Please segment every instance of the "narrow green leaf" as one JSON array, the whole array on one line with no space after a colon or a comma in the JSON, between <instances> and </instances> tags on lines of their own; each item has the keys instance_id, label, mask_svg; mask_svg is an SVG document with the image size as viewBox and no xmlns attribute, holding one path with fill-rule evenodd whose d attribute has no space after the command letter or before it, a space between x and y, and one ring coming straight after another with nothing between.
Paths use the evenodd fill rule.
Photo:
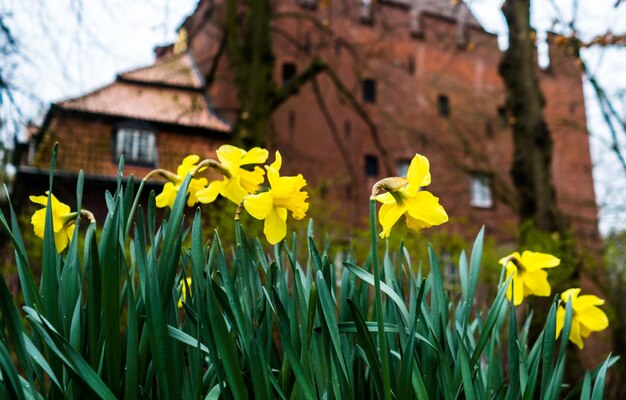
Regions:
<instances>
[{"instance_id":1,"label":"narrow green leaf","mask_svg":"<svg viewBox=\"0 0 626 400\"><path fill-rule=\"evenodd\" d=\"M409 314L404 301L394 290L383 282L380 282L381 286L381 290L395 303L398 308L403 318L404 323L408 325L409 318ZM373 275L357 266L349 262L344 262L343 265L352 273L362 280L366 282L372 286L374 286L374 279Z\"/></svg>"},{"instance_id":2,"label":"narrow green leaf","mask_svg":"<svg viewBox=\"0 0 626 400\"><path fill-rule=\"evenodd\" d=\"M601 400L603 399L607 370L609 366L609 362L611 358L610 354L602 365L595 380L591 397L592 400Z\"/></svg>"},{"instance_id":3,"label":"narrow green leaf","mask_svg":"<svg viewBox=\"0 0 626 400\"><path fill-rule=\"evenodd\" d=\"M556 306L558 298L555 296L547 318L543 339L542 350L542 363L541 386L540 397L543 398L551 379L554 369L553 363L554 355L554 348L556 336Z\"/></svg>"}]
</instances>

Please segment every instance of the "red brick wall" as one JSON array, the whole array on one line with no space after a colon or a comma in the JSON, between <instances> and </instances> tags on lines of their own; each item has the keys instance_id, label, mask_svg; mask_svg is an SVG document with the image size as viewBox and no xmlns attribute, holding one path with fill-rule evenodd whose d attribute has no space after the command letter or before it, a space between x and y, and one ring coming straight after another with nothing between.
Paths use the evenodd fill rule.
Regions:
<instances>
[{"instance_id":1,"label":"red brick wall","mask_svg":"<svg viewBox=\"0 0 626 400\"><path fill-rule=\"evenodd\" d=\"M498 107L504 104L504 91L497 69L501 55L495 37L478 29L469 29L469 47L458 49L456 22L425 14L422 18L423 38L412 38L409 29L409 13L407 9L378 4L373 25L359 23L357 7L352 7L346 15L341 2L330 2L330 6L313 12L304 10L293 0L285 0L274 4L277 12L312 13L330 34L324 33L307 20L299 18L276 18L274 24L292 37L277 33L273 36L276 56L276 79L280 83L282 62L294 62L301 72L313 57L320 57L332 67L375 122L394 169L397 160L411 158L416 151L430 157L433 182L429 189L439 197L453 219L467 224L448 224L440 229L474 232L485 223L489 232L502 239L512 238L517 218L505 198L515 199L509 176L512 154L510 131L498 117ZM352 223L364 219L371 185L375 180L364 175L364 155L378 155L380 167L379 179L387 175L378 150L367 127L327 77L321 75L317 80L337 133L333 136L309 83L277 111L273 119L277 145L286 158L285 171L302 172L313 185L330 185L325 199L317 199L322 205L340 202L340 217ZM553 169L559 204L571 220L575 231L589 245L598 245L597 220L580 74L573 59L557 49L551 49L552 67L550 72L539 72L547 103L546 114L555 142ZM469 179L467 172L473 170L493 173L499 198L492 209L473 209L469 204ZM210 93L217 108L230 111L236 106L235 90L226 59L222 60L218 75ZM217 46L215 21L220 20L222 11L218 2L213 20L205 25L203 33L192 36L190 47L198 59L207 59L206 54L213 54ZM377 81L377 104L362 104L361 99L361 81L364 77ZM450 102L451 118L439 117L436 106L439 93L447 95ZM358 173L356 181L350 177L337 145L338 139L350 152L349 162ZM350 191L358 194L359 208L347 196ZM350 49L336 45L340 42L349 43ZM411 62L415 71L408 71ZM344 129L349 123L350 133Z\"/></svg>"},{"instance_id":2,"label":"red brick wall","mask_svg":"<svg viewBox=\"0 0 626 400\"><path fill-rule=\"evenodd\" d=\"M117 176L118 163L114 156L114 139L115 125L110 122L100 122L95 119L91 120L75 118L67 116L58 116L53 118L45 135L44 140L37 153L34 166L45 169L48 165L51 149L54 142L59 142L59 149L57 161L57 170L62 171L76 172L81 169L88 175ZM192 135L178 132L156 130L157 162L155 167L133 165L127 162L124 171L125 176L133 174L139 179L155 168L161 168L174 171L186 155L197 154L206 158L214 158L216 148L223 143L197 134Z\"/></svg>"}]
</instances>

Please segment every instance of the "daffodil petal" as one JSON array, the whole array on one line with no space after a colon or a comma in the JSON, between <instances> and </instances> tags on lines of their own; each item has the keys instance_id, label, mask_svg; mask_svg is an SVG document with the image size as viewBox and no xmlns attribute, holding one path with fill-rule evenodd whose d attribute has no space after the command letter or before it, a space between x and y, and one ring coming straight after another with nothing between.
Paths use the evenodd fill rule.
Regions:
<instances>
[{"instance_id":1,"label":"daffodil petal","mask_svg":"<svg viewBox=\"0 0 626 400\"><path fill-rule=\"evenodd\" d=\"M531 294L539 296L549 296L551 292L551 288L547 279L548 275L546 271L540 269L535 271L526 271L524 274L524 283L526 288L528 288L528 294Z\"/></svg>"},{"instance_id":2,"label":"daffodil petal","mask_svg":"<svg viewBox=\"0 0 626 400\"><path fill-rule=\"evenodd\" d=\"M589 307L582 311L576 310L576 318L584 325L591 331L601 331L607 328L609 324L608 316L600 309L596 307Z\"/></svg>"},{"instance_id":3,"label":"daffodil petal","mask_svg":"<svg viewBox=\"0 0 626 400\"><path fill-rule=\"evenodd\" d=\"M560 259L550 254L529 251L525 251L522 253L521 260L522 263L528 271L532 271L545 268L552 268L558 266L560 263Z\"/></svg>"},{"instance_id":4,"label":"daffodil petal","mask_svg":"<svg viewBox=\"0 0 626 400\"><path fill-rule=\"evenodd\" d=\"M261 164L266 162L269 155L268 151L259 147L255 147L247 151L243 156L240 161L240 165Z\"/></svg>"},{"instance_id":5,"label":"daffodil petal","mask_svg":"<svg viewBox=\"0 0 626 400\"><path fill-rule=\"evenodd\" d=\"M196 192L196 196L199 202L206 204L213 202L217 197L229 179L225 178L220 181L213 181L205 188Z\"/></svg>"},{"instance_id":6,"label":"daffodil petal","mask_svg":"<svg viewBox=\"0 0 626 400\"><path fill-rule=\"evenodd\" d=\"M585 295L577 297L574 301L574 305L577 310L582 311L589 307L602 305L606 302L604 300L594 295Z\"/></svg>"},{"instance_id":7,"label":"daffodil petal","mask_svg":"<svg viewBox=\"0 0 626 400\"><path fill-rule=\"evenodd\" d=\"M31 218L31 222L33 226L36 236L42 239L44 238L45 221L46 213L46 208L43 208L36 211Z\"/></svg>"},{"instance_id":8,"label":"daffodil petal","mask_svg":"<svg viewBox=\"0 0 626 400\"><path fill-rule=\"evenodd\" d=\"M247 191L243 189L239 183L239 179L229 179L220 192L223 196L231 201L236 204L240 204L241 202L248 193Z\"/></svg>"},{"instance_id":9,"label":"daffodil petal","mask_svg":"<svg viewBox=\"0 0 626 400\"><path fill-rule=\"evenodd\" d=\"M198 201L197 193L205 188L208 182L206 178L191 179L188 189L189 197L187 203L188 206L190 207L196 204Z\"/></svg>"},{"instance_id":10,"label":"daffodil petal","mask_svg":"<svg viewBox=\"0 0 626 400\"><path fill-rule=\"evenodd\" d=\"M407 213L413 218L424 222L428 226L433 226L442 224L448 221L448 216L444 208L440 205L437 197L426 191L422 191L411 197L406 200L407 204Z\"/></svg>"},{"instance_id":11,"label":"daffodil petal","mask_svg":"<svg viewBox=\"0 0 626 400\"><path fill-rule=\"evenodd\" d=\"M427 158L417 153L412 160L409 166L407 177L410 186L418 188L426 186L431 183L431 175L429 171L429 162Z\"/></svg>"},{"instance_id":12,"label":"daffodil petal","mask_svg":"<svg viewBox=\"0 0 626 400\"><path fill-rule=\"evenodd\" d=\"M241 164L241 159L247 153L243 149L230 145L226 144L219 147L216 152L218 158L220 162L228 167L238 168Z\"/></svg>"},{"instance_id":13,"label":"daffodil petal","mask_svg":"<svg viewBox=\"0 0 626 400\"><path fill-rule=\"evenodd\" d=\"M255 218L261 220L265 219L270 213L273 207L273 197L270 192L265 192L254 195L249 195L244 198L244 207L249 214Z\"/></svg>"},{"instance_id":14,"label":"daffodil petal","mask_svg":"<svg viewBox=\"0 0 626 400\"><path fill-rule=\"evenodd\" d=\"M571 298L573 302L574 301L576 300L581 290L580 288L572 288L565 291L561 294L561 299L565 302L569 301Z\"/></svg>"},{"instance_id":15,"label":"daffodil petal","mask_svg":"<svg viewBox=\"0 0 626 400\"><path fill-rule=\"evenodd\" d=\"M562 306L557 307L556 320L556 338L558 339L562 330L564 326L565 321L566 311Z\"/></svg>"},{"instance_id":16,"label":"daffodil petal","mask_svg":"<svg viewBox=\"0 0 626 400\"><path fill-rule=\"evenodd\" d=\"M280 151L276 151L275 154L275 160L269 167L277 171L278 171L281 169L282 165L282 157L279 152Z\"/></svg>"},{"instance_id":17,"label":"daffodil petal","mask_svg":"<svg viewBox=\"0 0 626 400\"><path fill-rule=\"evenodd\" d=\"M30 201L36 204L41 204L39 205L47 206L47 196L29 196Z\"/></svg>"},{"instance_id":18,"label":"daffodil petal","mask_svg":"<svg viewBox=\"0 0 626 400\"><path fill-rule=\"evenodd\" d=\"M525 276L522 274L515 274L512 284L508 287L513 287L514 291L513 295L514 299L514 306L518 306L522 303L525 296L524 287L524 282Z\"/></svg>"},{"instance_id":19,"label":"daffodil petal","mask_svg":"<svg viewBox=\"0 0 626 400\"><path fill-rule=\"evenodd\" d=\"M167 182L164 186L162 192L155 197L156 202L156 206L160 208L168 207L172 208L175 200L178 189L172 182Z\"/></svg>"},{"instance_id":20,"label":"daffodil petal","mask_svg":"<svg viewBox=\"0 0 626 400\"><path fill-rule=\"evenodd\" d=\"M389 237L391 229L400 217L405 213L406 209L406 205L399 205L396 203L386 203L381 206L379 212L379 221L383 228L383 230L380 235L383 239Z\"/></svg>"},{"instance_id":21,"label":"daffodil petal","mask_svg":"<svg viewBox=\"0 0 626 400\"><path fill-rule=\"evenodd\" d=\"M54 233L54 237L55 245L57 249L57 252L60 253L67 247L69 241L68 236L66 230L62 230Z\"/></svg>"},{"instance_id":22,"label":"daffodil petal","mask_svg":"<svg viewBox=\"0 0 626 400\"><path fill-rule=\"evenodd\" d=\"M379 202L385 204L391 203L395 203L397 201L396 200L389 192L385 192L376 196L375 199Z\"/></svg>"},{"instance_id":23,"label":"daffodil petal","mask_svg":"<svg viewBox=\"0 0 626 400\"><path fill-rule=\"evenodd\" d=\"M269 213L265 219L264 226L264 233L267 239L270 244L275 244L281 241L286 235L286 224L287 210L284 208L274 208L273 206Z\"/></svg>"},{"instance_id":24,"label":"daffodil petal","mask_svg":"<svg viewBox=\"0 0 626 400\"><path fill-rule=\"evenodd\" d=\"M569 340L576 344L579 349L583 350L584 344L581 336L580 327L580 323L575 319L573 319L572 322Z\"/></svg>"}]
</instances>

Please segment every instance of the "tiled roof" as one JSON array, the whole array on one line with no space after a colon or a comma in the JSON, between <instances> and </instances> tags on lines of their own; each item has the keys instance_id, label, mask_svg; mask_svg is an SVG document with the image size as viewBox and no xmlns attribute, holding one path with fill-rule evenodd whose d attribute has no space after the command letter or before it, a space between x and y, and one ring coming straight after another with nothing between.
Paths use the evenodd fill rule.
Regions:
<instances>
[{"instance_id":1,"label":"tiled roof","mask_svg":"<svg viewBox=\"0 0 626 400\"><path fill-rule=\"evenodd\" d=\"M161 59L157 59L154 65L149 66L122 73L119 76L124 80L128 80L149 83L163 84L188 88L202 89L203 85L203 78L197 70L189 52L180 54L174 54Z\"/></svg>"},{"instance_id":2,"label":"tiled roof","mask_svg":"<svg viewBox=\"0 0 626 400\"><path fill-rule=\"evenodd\" d=\"M140 86L130 83L118 81L81 97L56 103L59 107L65 109L151 121L175 124L193 127L197 127L226 132L230 130L229 125L215 115L210 109L202 93L154 86Z\"/></svg>"},{"instance_id":3,"label":"tiled roof","mask_svg":"<svg viewBox=\"0 0 626 400\"><path fill-rule=\"evenodd\" d=\"M224 132L230 131L230 126L211 110L201 90L202 85L201 78L196 74L193 62L187 54L170 56L152 66L135 70L121 74L114 83L77 98L61 101L55 105L65 109L143 120L197 127Z\"/></svg>"},{"instance_id":4,"label":"tiled roof","mask_svg":"<svg viewBox=\"0 0 626 400\"><path fill-rule=\"evenodd\" d=\"M461 18L465 18L465 23L473 27L483 29L481 24L473 15L465 3L461 0L385 0L391 3L399 4L405 6L410 7L414 4L422 11L429 14L436 15L455 20L460 16Z\"/></svg>"}]
</instances>

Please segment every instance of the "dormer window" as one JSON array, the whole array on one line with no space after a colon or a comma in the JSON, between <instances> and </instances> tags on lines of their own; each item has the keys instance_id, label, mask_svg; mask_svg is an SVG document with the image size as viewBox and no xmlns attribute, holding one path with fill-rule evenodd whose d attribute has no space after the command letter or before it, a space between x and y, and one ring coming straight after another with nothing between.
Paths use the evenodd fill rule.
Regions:
<instances>
[{"instance_id":1,"label":"dormer window","mask_svg":"<svg viewBox=\"0 0 626 400\"><path fill-rule=\"evenodd\" d=\"M155 132L150 130L125 127L117 129L115 153L117 161L123 153L126 162L130 164L151 165L156 165L156 147Z\"/></svg>"}]
</instances>

